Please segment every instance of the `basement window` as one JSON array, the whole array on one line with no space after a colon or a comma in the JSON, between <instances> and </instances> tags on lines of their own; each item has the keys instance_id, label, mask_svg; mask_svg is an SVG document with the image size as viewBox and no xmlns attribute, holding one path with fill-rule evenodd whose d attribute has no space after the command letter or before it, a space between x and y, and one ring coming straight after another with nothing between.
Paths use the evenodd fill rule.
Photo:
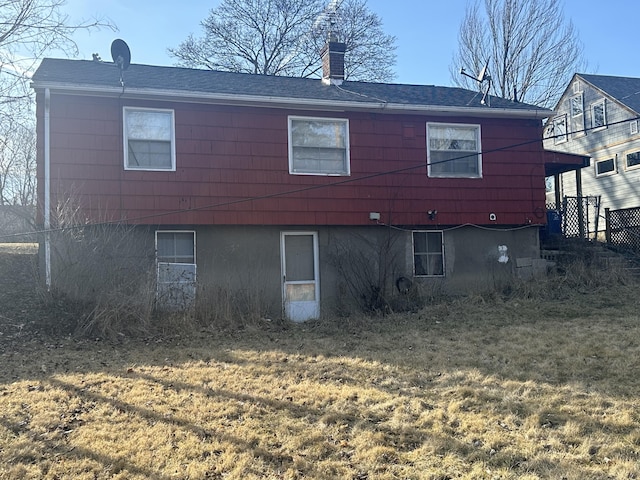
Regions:
<instances>
[{"instance_id":1,"label":"basement window","mask_svg":"<svg viewBox=\"0 0 640 480\"><path fill-rule=\"evenodd\" d=\"M440 276L444 276L444 257L443 232L439 231L414 231L412 234L414 269L414 277Z\"/></svg>"},{"instance_id":2,"label":"basement window","mask_svg":"<svg viewBox=\"0 0 640 480\"><path fill-rule=\"evenodd\" d=\"M636 152L630 153L626 155L626 168L632 168L640 166L640 151Z\"/></svg>"},{"instance_id":3,"label":"basement window","mask_svg":"<svg viewBox=\"0 0 640 480\"><path fill-rule=\"evenodd\" d=\"M156 231L156 250L157 278L156 301L160 307L172 309L186 309L195 302L196 287L195 231Z\"/></svg>"},{"instance_id":4,"label":"basement window","mask_svg":"<svg viewBox=\"0 0 640 480\"><path fill-rule=\"evenodd\" d=\"M289 147L289 174L314 175L327 175L346 176L350 175L349 128L348 119L300 117L289 116L288 121Z\"/></svg>"},{"instance_id":5,"label":"basement window","mask_svg":"<svg viewBox=\"0 0 640 480\"><path fill-rule=\"evenodd\" d=\"M605 160L596 161L595 165L596 169L596 176L601 176L603 175L616 173L615 158L610 158Z\"/></svg>"},{"instance_id":6,"label":"basement window","mask_svg":"<svg viewBox=\"0 0 640 480\"><path fill-rule=\"evenodd\" d=\"M429 177L481 178L482 174L481 162L480 125L427 123L427 167Z\"/></svg>"},{"instance_id":7,"label":"basement window","mask_svg":"<svg viewBox=\"0 0 640 480\"><path fill-rule=\"evenodd\" d=\"M138 108L124 107L124 170L175 171L176 167L174 114L173 110Z\"/></svg>"}]
</instances>

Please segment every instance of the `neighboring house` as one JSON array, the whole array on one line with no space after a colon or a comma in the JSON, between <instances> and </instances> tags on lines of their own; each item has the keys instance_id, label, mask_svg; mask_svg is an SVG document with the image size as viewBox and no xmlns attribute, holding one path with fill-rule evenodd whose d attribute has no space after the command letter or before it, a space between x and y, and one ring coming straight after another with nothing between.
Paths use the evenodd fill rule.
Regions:
<instances>
[{"instance_id":1,"label":"neighboring house","mask_svg":"<svg viewBox=\"0 0 640 480\"><path fill-rule=\"evenodd\" d=\"M582 74L575 74L555 108L555 116L548 121L544 144L546 149L591 157L591 163L576 174L561 174L555 180L556 199L560 200L564 196L600 196L602 213L604 208L617 209L640 206L640 135L639 130L640 104L640 78ZM599 224L604 228L604 221Z\"/></svg>"},{"instance_id":2,"label":"neighboring house","mask_svg":"<svg viewBox=\"0 0 640 480\"><path fill-rule=\"evenodd\" d=\"M200 298L222 289L259 290L274 311L294 320L315 318L353 300L392 290L405 292L412 284L431 283L452 292L486 288L506 276L535 267L539 259L539 228L545 224L545 175L581 167L581 160L566 154L545 154L542 143L542 121L551 111L494 97L485 105L477 92L457 88L341 81L342 49L331 43L330 53L325 50L323 79L286 78L133 64L123 72L108 62L44 59L32 80L37 95L39 200L45 229L65 223L55 219L62 206L72 204L75 222L99 225L101 235L118 224L133 225L128 247L117 246L100 268L125 268L137 259L143 262L130 273L154 270L158 296L182 290L190 302L197 283ZM43 240L43 262L49 287L92 291L88 279L62 272L64 257L75 257L75 250L56 247L56 232ZM123 238L111 236L109 240L120 246Z\"/></svg>"}]
</instances>

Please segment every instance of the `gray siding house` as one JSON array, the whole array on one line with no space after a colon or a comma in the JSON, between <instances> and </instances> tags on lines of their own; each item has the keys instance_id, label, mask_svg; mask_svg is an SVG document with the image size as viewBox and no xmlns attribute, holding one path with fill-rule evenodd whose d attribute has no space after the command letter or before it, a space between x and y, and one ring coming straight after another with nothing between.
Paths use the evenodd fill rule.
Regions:
<instances>
[{"instance_id":1,"label":"gray siding house","mask_svg":"<svg viewBox=\"0 0 640 480\"><path fill-rule=\"evenodd\" d=\"M601 196L600 208L602 212L606 207L613 210L640 206L640 134L639 129L640 107L640 78L582 74L575 74L555 108L555 115L548 120L544 143L545 149L591 157L590 164L575 173L556 174L554 180L556 202L564 196Z\"/></svg>"}]
</instances>

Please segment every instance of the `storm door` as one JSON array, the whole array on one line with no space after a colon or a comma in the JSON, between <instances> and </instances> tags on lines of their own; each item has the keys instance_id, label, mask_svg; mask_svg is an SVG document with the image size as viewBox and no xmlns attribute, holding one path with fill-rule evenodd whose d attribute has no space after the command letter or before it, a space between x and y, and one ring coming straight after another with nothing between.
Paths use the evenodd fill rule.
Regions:
<instances>
[{"instance_id":1,"label":"storm door","mask_svg":"<svg viewBox=\"0 0 640 480\"><path fill-rule=\"evenodd\" d=\"M287 319L298 322L319 318L320 312L318 259L318 240L316 232L281 232L281 247L283 290L283 302L285 315Z\"/></svg>"}]
</instances>

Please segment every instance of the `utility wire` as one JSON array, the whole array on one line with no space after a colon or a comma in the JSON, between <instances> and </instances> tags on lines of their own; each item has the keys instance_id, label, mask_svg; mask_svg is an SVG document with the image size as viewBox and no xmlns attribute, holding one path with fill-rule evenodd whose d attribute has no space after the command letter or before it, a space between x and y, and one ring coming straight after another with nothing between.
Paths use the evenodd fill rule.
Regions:
<instances>
[{"instance_id":1,"label":"utility wire","mask_svg":"<svg viewBox=\"0 0 640 480\"><path fill-rule=\"evenodd\" d=\"M565 133L548 136L492 149L473 153L430 163L422 162L415 165L357 177L351 177L324 184L310 185L290 190L257 196L244 198L200 206L162 212L130 218L124 218L108 221L64 226L47 230L38 230L26 233L0 235L0 239L12 238L46 233L50 233L94 227L122 224L122 223L131 224L139 221L196 211L213 209L240 204L291 195L358 182L389 175L396 174L427 167L429 165L438 165L479 155L483 155L513 149L551 139L563 137L567 134ZM640 116L607 124L606 127L640 119ZM602 128L598 126L586 128L572 133L587 132L596 128Z\"/></svg>"}]
</instances>

